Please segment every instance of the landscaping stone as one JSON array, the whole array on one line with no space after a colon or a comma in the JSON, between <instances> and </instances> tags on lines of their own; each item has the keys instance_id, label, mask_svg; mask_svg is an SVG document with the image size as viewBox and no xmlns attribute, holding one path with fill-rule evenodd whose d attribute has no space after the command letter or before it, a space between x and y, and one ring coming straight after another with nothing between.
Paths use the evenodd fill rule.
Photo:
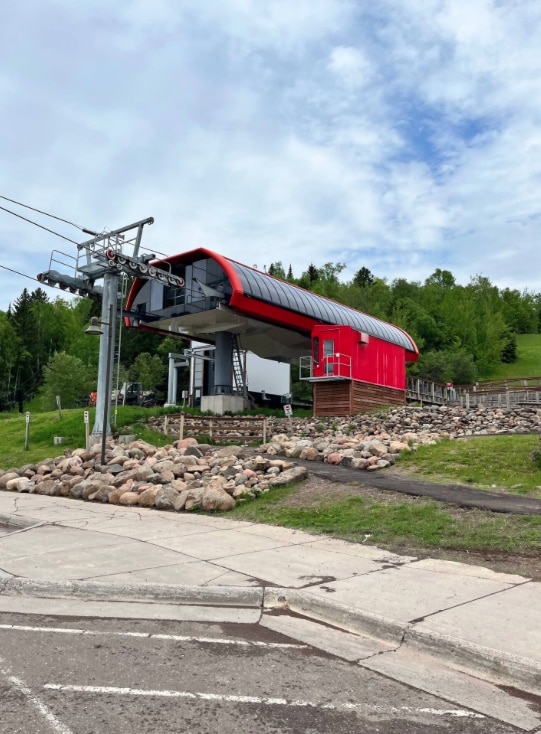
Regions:
<instances>
[{"instance_id":1,"label":"landscaping stone","mask_svg":"<svg viewBox=\"0 0 541 734\"><path fill-rule=\"evenodd\" d=\"M146 507L174 511L188 511L200 508L212 511L227 511L247 497L255 497L279 486L303 480L308 475L305 468L289 461L289 457L338 465L361 471L377 471L395 464L403 451L414 451L421 445L435 443L443 438L453 440L468 436L537 433L541 430L541 412L533 408L467 410L463 408L445 406L432 409L405 407L345 418L269 419L270 440L259 448L259 454L238 445L219 448L199 443L192 436L159 449L139 439L127 444L107 443L105 463L101 465L101 446L95 445L88 451L84 449L66 450L62 456L0 472L0 490L69 497L86 501ZM160 419L153 419L158 428Z\"/></svg>"}]
</instances>

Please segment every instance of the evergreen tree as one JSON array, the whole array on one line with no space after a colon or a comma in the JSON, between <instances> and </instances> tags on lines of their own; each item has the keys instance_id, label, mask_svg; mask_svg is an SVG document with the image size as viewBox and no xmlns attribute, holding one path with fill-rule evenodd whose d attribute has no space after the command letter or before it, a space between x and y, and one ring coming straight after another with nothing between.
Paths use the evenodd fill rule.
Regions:
<instances>
[{"instance_id":1,"label":"evergreen tree","mask_svg":"<svg viewBox=\"0 0 541 734\"><path fill-rule=\"evenodd\" d=\"M277 261L276 263L271 263L268 270L268 274L281 279L285 279L285 272L281 261Z\"/></svg>"},{"instance_id":2,"label":"evergreen tree","mask_svg":"<svg viewBox=\"0 0 541 734\"><path fill-rule=\"evenodd\" d=\"M36 345L35 323L32 308L32 299L28 289L24 288L20 296L16 299L10 312L10 323L17 336L18 346L15 367L14 391L17 395L16 399L24 399L34 394L36 388L39 383L40 375L35 373L33 351Z\"/></svg>"},{"instance_id":3,"label":"evergreen tree","mask_svg":"<svg viewBox=\"0 0 541 734\"><path fill-rule=\"evenodd\" d=\"M354 284L361 288L369 287L374 281L374 277L369 269L363 266L363 267L359 269L355 275L353 280Z\"/></svg>"},{"instance_id":4,"label":"evergreen tree","mask_svg":"<svg viewBox=\"0 0 541 734\"><path fill-rule=\"evenodd\" d=\"M8 314L0 312L0 410L4 410L9 409L14 402L15 396L14 392L15 388L17 357L19 352L19 344L17 336L9 319Z\"/></svg>"},{"instance_id":5,"label":"evergreen tree","mask_svg":"<svg viewBox=\"0 0 541 734\"><path fill-rule=\"evenodd\" d=\"M310 264L307 270L307 276L310 283L312 283L319 279L319 272L317 268L312 264Z\"/></svg>"}]
</instances>

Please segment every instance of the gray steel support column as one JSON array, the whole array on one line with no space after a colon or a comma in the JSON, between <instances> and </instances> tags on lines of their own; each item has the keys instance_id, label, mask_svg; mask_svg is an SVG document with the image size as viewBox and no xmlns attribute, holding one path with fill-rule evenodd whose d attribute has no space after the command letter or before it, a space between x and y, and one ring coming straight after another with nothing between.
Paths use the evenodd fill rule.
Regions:
<instances>
[{"instance_id":1,"label":"gray steel support column","mask_svg":"<svg viewBox=\"0 0 541 734\"><path fill-rule=\"evenodd\" d=\"M188 366L189 364L188 360L184 354L176 353L168 353L168 390L167 401L164 405L164 407L168 407L175 406L177 402L178 374L178 368Z\"/></svg>"},{"instance_id":2,"label":"gray steel support column","mask_svg":"<svg viewBox=\"0 0 541 734\"><path fill-rule=\"evenodd\" d=\"M116 269L114 272L106 272L104 278L100 329L104 332L100 337L97 389L97 400L95 418L92 434L102 434L104 426L104 415L107 415L106 435L111 433L109 418L110 411L105 412L105 401L111 401L112 379L114 356L115 331L117 308L118 286L118 277ZM114 315L110 322L110 312Z\"/></svg>"},{"instance_id":3,"label":"gray steel support column","mask_svg":"<svg viewBox=\"0 0 541 734\"><path fill-rule=\"evenodd\" d=\"M214 394L232 394L232 361L233 353L232 334L228 332L216 332L215 369L214 381L215 387Z\"/></svg>"},{"instance_id":4,"label":"gray steel support column","mask_svg":"<svg viewBox=\"0 0 541 734\"><path fill-rule=\"evenodd\" d=\"M168 358L169 358L168 365L168 384L167 405L176 405L177 387L177 368L175 359L178 355L174 353L169 353Z\"/></svg>"}]
</instances>

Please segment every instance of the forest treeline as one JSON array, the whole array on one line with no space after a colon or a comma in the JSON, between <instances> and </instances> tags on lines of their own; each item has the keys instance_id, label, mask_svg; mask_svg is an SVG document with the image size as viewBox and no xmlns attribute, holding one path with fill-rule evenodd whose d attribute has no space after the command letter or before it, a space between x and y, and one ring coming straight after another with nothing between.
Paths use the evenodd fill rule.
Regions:
<instances>
[{"instance_id":1,"label":"forest treeline","mask_svg":"<svg viewBox=\"0 0 541 734\"><path fill-rule=\"evenodd\" d=\"M290 266L286 273L281 262L275 262L266 271L270 274L396 325L408 332L417 343L420 353L419 362L408 367L408 373L439 382L452 382L456 385L472 384L500 362L513 362L516 358L516 334L537 333L541 330L541 294L513 289L500 289L483 276L472 277L467 285L459 285L450 271L438 269L423 282L410 282L401 278L390 281L377 277L363 266L350 281L340 279L346 265L339 263L327 263L320 267L311 265L296 279ZM78 404L96 387L99 340L84 334L92 316L99 315L99 303L86 299L68 301L60 297L50 297L40 287L31 292L26 288L5 312L0 311L0 410L5 410L39 396L44 410L54 408L57 394L61 394L64 407ZM133 380L142 382L146 389L157 391L160 398L166 394L168 352L180 351L179 341L131 329L122 329L118 381Z\"/></svg>"},{"instance_id":2,"label":"forest treeline","mask_svg":"<svg viewBox=\"0 0 541 734\"><path fill-rule=\"evenodd\" d=\"M270 265L268 272L322 295L396 325L405 330L415 340L420 352L418 363L408 366L408 373L441 383L452 382L457 385L471 384L486 375L492 367L502 362L510 363L516 360L516 334L537 333L541 330L541 294L513 289L500 289L483 276L472 277L467 285L459 285L450 270L437 269L423 282L411 282L401 278L389 282L385 279L376 277L365 267L357 271L352 280L343 282L339 277L346 266L342 263L328 263L317 269L313 264L297 279L278 262Z\"/></svg>"}]
</instances>

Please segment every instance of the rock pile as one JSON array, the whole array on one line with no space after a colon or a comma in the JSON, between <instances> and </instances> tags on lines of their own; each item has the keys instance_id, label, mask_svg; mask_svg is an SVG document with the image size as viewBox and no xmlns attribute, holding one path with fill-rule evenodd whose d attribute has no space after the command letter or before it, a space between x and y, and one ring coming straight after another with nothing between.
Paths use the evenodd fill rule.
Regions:
<instances>
[{"instance_id":1,"label":"rock pile","mask_svg":"<svg viewBox=\"0 0 541 734\"><path fill-rule=\"evenodd\" d=\"M390 466L396 462L401 452L414 450L424 444L433 444L442 439L452 439L476 435L518 434L537 433L541 427L541 412L533 408L468 410L464 408L443 406L433 409L422 409L411 407L401 407L375 413L346 418L312 419L296 419L292 426L295 433L291 435L282 432L274 435L270 442L260 447L263 453L307 460L324 461L331 464L372 471ZM282 429L288 424L282 419L279 424Z\"/></svg>"},{"instance_id":2,"label":"rock pile","mask_svg":"<svg viewBox=\"0 0 541 734\"><path fill-rule=\"evenodd\" d=\"M302 437L345 435L377 436L384 432L400 438L407 434L413 433L423 436L430 433L449 439L473 435L509 433L535 433L541 428L541 411L533 407L468 409L459 407L442 406L430 408L423 408L404 406L355 416L305 419L293 418L290 423L286 418L269 419L269 427L273 433L287 433Z\"/></svg>"},{"instance_id":3,"label":"rock pile","mask_svg":"<svg viewBox=\"0 0 541 734\"><path fill-rule=\"evenodd\" d=\"M142 441L135 441L125 446L109 444L105 465L101 466L98 456L102 448L96 445L88 451L84 449L68 450L64 456L0 473L0 490L34 493L42 495L61 496L127 506L152 507L163 510L186 511L200 508L209 511L223 511L233 509L236 501L266 493L272 488L307 478L306 469L281 459L247 456L240 446L231 446L212 451L209 446L198 445L196 439L188 438L174 445L158 448Z\"/></svg>"},{"instance_id":4,"label":"rock pile","mask_svg":"<svg viewBox=\"0 0 541 734\"><path fill-rule=\"evenodd\" d=\"M442 438L451 439L476 435L493 435L505 433L538 433L541 429L541 412L533 408L468 410L464 408L443 406L435 409L405 407L347 418L273 419L270 424L275 432L270 441L259 447L260 455L254 456L252 450L239 446L216 448L198 442L193 436L160 449L142 441L134 441L126 445L109 444L104 466L98 458L102 448L97 445L89 449L67 450L63 456L0 473L0 490L66 497L128 506L153 507L163 510L186 511L200 508L209 511L225 511L233 508L236 502L268 492L271 488L302 480L307 477L307 469L286 459L317 461L370 471L387 467L395 463L401 452L414 450L421 445L435 443Z\"/></svg>"}]
</instances>

